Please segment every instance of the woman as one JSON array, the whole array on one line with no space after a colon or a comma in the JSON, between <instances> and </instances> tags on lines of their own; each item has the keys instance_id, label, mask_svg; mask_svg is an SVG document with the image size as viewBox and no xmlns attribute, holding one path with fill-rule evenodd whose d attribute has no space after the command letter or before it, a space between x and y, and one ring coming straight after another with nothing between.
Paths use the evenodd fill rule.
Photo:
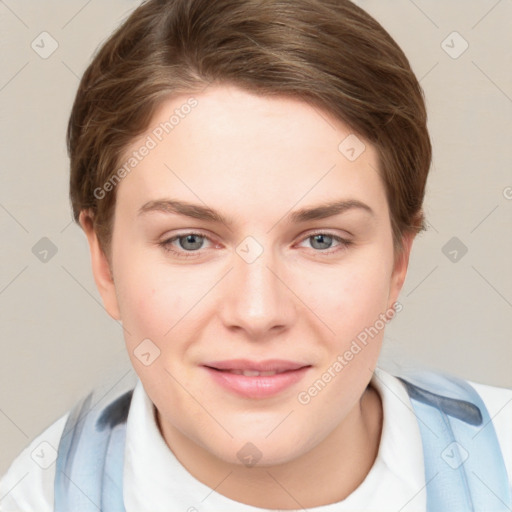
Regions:
<instances>
[{"instance_id":1,"label":"woman","mask_svg":"<svg viewBox=\"0 0 512 512\"><path fill-rule=\"evenodd\" d=\"M74 214L88 238L95 281L109 315L122 323L126 344L138 381L135 389L115 389L106 396L91 395L35 440L27 454L43 441L58 449L56 464L42 471L26 467L20 455L2 481L4 510L262 510L273 509L414 511L505 510L510 506L510 453L505 452L512 416L492 422L492 402L512 393L426 372L395 377L376 367L386 324L403 310L399 298L414 237L424 226L422 204L432 155L422 91L402 51L378 23L350 1L151 0L140 5L102 47L82 77L69 122L68 146L71 163L70 192ZM24 471L28 476L11 490Z\"/></svg>"}]
</instances>

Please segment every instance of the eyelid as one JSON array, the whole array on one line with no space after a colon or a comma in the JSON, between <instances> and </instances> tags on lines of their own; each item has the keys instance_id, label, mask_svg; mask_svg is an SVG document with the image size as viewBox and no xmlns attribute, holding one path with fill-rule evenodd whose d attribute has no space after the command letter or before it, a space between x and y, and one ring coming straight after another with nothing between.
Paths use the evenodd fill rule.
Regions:
<instances>
[{"instance_id":1,"label":"eyelid","mask_svg":"<svg viewBox=\"0 0 512 512\"><path fill-rule=\"evenodd\" d=\"M182 231L169 236L164 236L162 240L156 244L166 253L178 260L188 260L192 261L195 259L201 258L206 250L217 247L218 245L213 237L200 229L191 228L191 229ZM196 235L208 240L212 247L206 248L203 247L195 251L188 251L177 248L172 244L179 239L190 235Z\"/></svg>"},{"instance_id":2,"label":"eyelid","mask_svg":"<svg viewBox=\"0 0 512 512\"><path fill-rule=\"evenodd\" d=\"M181 232L168 236L164 236L158 244L165 247L178 239L191 235L196 235L208 240L208 241L214 245L216 245L216 243L212 236L206 233L199 229L189 229L191 230ZM195 253L199 253L204 249L202 248L197 251L179 251L182 252Z\"/></svg>"},{"instance_id":3,"label":"eyelid","mask_svg":"<svg viewBox=\"0 0 512 512\"><path fill-rule=\"evenodd\" d=\"M319 229L312 232L307 232L301 236L299 243L303 242L314 236L321 234L331 237L339 242L339 244L337 247L324 250L313 250L313 252L321 256L322 255L334 254L342 251L347 248L354 243L351 239L332 232L328 229Z\"/></svg>"},{"instance_id":4,"label":"eyelid","mask_svg":"<svg viewBox=\"0 0 512 512\"><path fill-rule=\"evenodd\" d=\"M346 241L350 241L348 239L354 235L345 230L343 230L346 236L337 232L334 230L326 228L318 228L320 229L315 229L308 231L301 235L300 234L300 239L302 240L309 237L314 236L318 234L322 234L342 239Z\"/></svg>"}]
</instances>

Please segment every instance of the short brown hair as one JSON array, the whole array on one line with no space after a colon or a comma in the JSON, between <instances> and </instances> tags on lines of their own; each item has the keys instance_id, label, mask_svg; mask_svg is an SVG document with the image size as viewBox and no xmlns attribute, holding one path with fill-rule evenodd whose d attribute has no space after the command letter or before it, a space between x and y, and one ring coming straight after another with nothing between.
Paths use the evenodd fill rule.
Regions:
<instances>
[{"instance_id":1,"label":"short brown hair","mask_svg":"<svg viewBox=\"0 0 512 512\"><path fill-rule=\"evenodd\" d=\"M401 250L403 234L424 230L422 206L432 150L427 127L427 117L422 90L402 50L375 19L348 0L150 0L140 5L100 48L81 79L68 124L67 144L71 170L70 195L75 221L82 210L89 210L102 248L109 256L115 203L115 190L98 200L94 192L111 178L116 171L124 151L137 136L145 132L159 104L171 95L197 92L209 84L231 84L257 94L290 96L304 100L347 124L353 132L375 145L379 156L379 170L388 198L395 250Z\"/></svg>"}]
</instances>

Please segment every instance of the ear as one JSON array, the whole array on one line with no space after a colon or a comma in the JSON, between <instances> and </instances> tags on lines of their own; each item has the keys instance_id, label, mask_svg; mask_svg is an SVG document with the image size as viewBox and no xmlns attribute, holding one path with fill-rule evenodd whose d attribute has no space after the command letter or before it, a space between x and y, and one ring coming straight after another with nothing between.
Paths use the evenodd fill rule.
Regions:
<instances>
[{"instance_id":1,"label":"ear","mask_svg":"<svg viewBox=\"0 0 512 512\"><path fill-rule=\"evenodd\" d=\"M412 244L415 237L415 233L407 233L402 238L402 250L395 256L394 266L391 278L390 289L388 300L388 306L390 309L397 300L405 280L407 272Z\"/></svg>"},{"instance_id":2,"label":"ear","mask_svg":"<svg viewBox=\"0 0 512 512\"><path fill-rule=\"evenodd\" d=\"M88 210L82 210L78 220L87 237L90 251L92 269L96 285L101 296L105 308L108 314L113 318L117 320L121 320L113 277L108 259L102 249L93 226L92 215Z\"/></svg>"}]
</instances>

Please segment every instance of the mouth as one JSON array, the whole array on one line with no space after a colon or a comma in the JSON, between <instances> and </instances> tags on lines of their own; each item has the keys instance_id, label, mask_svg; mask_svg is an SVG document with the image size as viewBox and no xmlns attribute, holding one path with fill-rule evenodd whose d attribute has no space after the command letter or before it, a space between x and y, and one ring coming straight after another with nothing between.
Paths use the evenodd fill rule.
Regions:
<instances>
[{"instance_id":1,"label":"mouth","mask_svg":"<svg viewBox=\"0 0 512 512\"><path fill-rule=\"evenodd\" d=\"M257 399L268 398L278 394L298 383L312 365L284 360L269 360L258 362L238 359L240 360L210 362L203 365L215 383L234 394L246 398Z\"/></svg>"}]
</instances>

